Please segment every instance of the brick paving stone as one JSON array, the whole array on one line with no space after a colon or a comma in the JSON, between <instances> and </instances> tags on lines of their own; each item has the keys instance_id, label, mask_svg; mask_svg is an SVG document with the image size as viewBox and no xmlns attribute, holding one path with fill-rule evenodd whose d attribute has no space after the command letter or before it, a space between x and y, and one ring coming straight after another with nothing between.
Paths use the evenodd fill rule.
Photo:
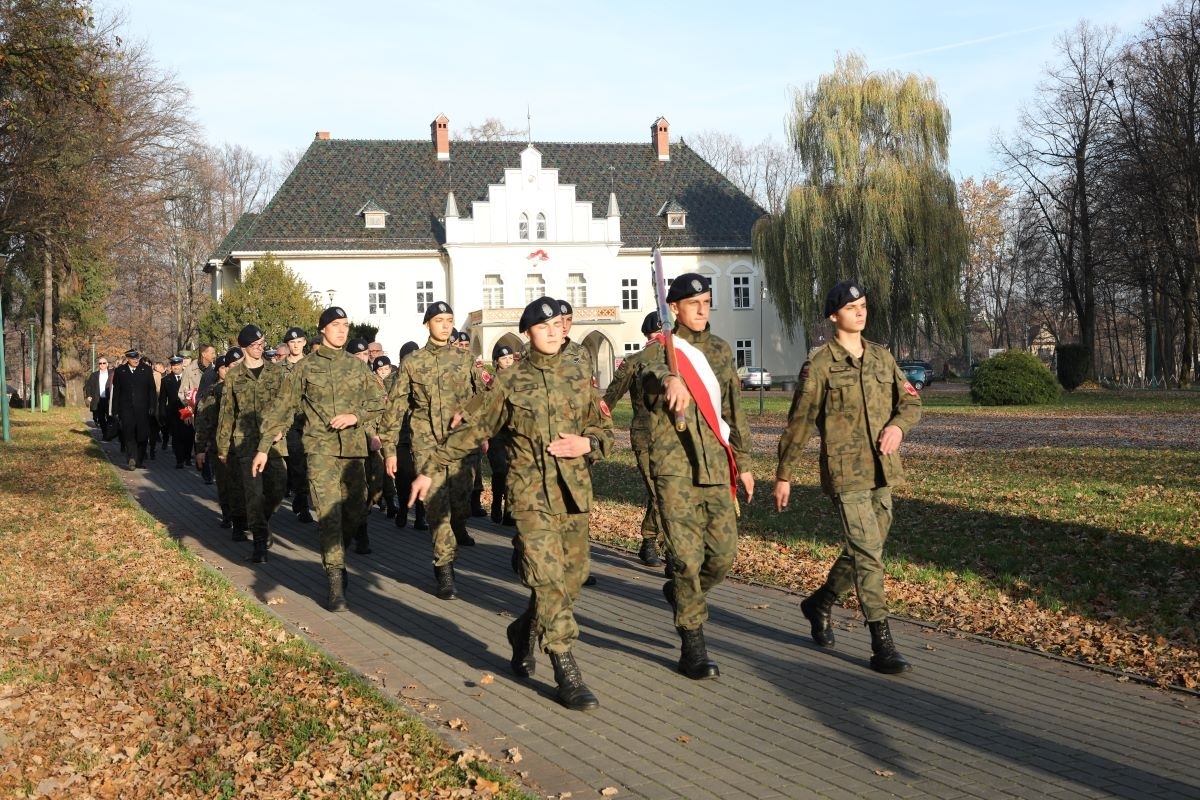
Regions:
<instances>
[{"instance_id":1,"label":"brick paving stone","mask_svg":"<svg viewBox=\"0 0 1200 800\"><path fill-rule=\"evenodd\" d=\"M452 743L483 748L539 795L588 797L613 784L624 798L770 797L925 797L1200 798L1200 765L1194 750L1200 700L1127 683L1084 668L894 620L892 631L916 669L903 677L880 676L868 670L869 635L849 611L834 609L839 646L830 652L813 646L794 593L729 580L713 593L706 639L722 674L718 681L693 682L675 672L679 642L661 593L662 571L644 568L631 554L596 545L591 553L598 586L585 588L577 609L582 638L575 652L586 680L602 701L595 713L571 712L556 704L549 659L541 654L535 677L525 682L510 676L504 628L528 598L509 568L511 530L472 518L477 547L462 549L456 568L460 600L445 602L434 597L429 534L395 527L382 513L369 515L372 555L348 554L350 613L332 615L321 607L325 590L314 525L303 525L285 507L270 521L278 539L265 566L248 563L250 543L234 543L216 524L215 487L203 485L197 473L155 460L146 471L116 470L133 497L197 557L266 610L399 700ZM518 766L505 763L504 750L517 746L524 758ZM446 720L466 720L467 731L450 732ZM115 462L118 448L107 442L101 449Z\"/></svg>"}]
</instances>

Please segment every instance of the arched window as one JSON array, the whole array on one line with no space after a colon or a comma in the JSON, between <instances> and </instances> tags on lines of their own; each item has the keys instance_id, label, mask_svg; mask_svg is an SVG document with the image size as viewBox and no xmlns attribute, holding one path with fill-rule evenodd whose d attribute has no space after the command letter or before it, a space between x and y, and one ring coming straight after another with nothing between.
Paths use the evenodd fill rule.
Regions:
<instances>
[{"instance_id":1,"label":"arched window","mask_svg":"<svg viewBox=\"0 0 1200 800\"><path fill-rule=\"evenodd\" d=\"M536 220L536 238L539 240L546 240L546 218L544 213L538 213Z\"/></svg>"},{"instance_id":2,"label":"arched window","mask_svg":"<svg viewBox=\"0 0 1200 800\"><path fill-rule=\"evenodd\" d=\"M522 213L519 218L518 228L519 240L529 240L529 223L528 214Z\"/></svg>"}]
</instances>

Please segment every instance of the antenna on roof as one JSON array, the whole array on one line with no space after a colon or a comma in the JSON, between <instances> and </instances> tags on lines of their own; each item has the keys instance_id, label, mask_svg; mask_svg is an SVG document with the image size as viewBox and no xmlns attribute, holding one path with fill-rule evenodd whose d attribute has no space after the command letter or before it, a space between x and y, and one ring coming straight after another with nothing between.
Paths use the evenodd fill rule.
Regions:
<instances>
[{"instance_id":1,"label":"antenna on roof","mask_svg":"<svg viewBox=\"0 0 1200 800\"><path fill-rule=\"evenodd\" d=\"M607 167L610 173L610 193L615 193L615 166L611 164Z\"/></svg>"},{"instance_id":2,"label":"antenna on roof","mask_svg":"<svg viewBox=\"0 0 1200 800\"><path fill-rule=\"evenodd\" d=\"M532 142L531 123L531 108L529 104L527 104L527 144L531 146Z\"/></svg>"}]
</instances>

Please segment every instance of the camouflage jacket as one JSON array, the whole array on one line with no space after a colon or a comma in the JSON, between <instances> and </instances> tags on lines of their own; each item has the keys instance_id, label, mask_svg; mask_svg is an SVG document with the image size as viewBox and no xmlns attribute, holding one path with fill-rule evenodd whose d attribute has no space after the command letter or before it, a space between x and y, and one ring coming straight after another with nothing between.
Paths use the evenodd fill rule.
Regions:
<instances>
[{"instance_id":1,"label":"camouflage jacket","mask_svg":"<svg viewBox=\"0 0 1200 800\"><path fill-rule=\"evenodd\" d=\"M676 431L673 412L666 406L662 383L670 373L664 346L656 342L644 348L643 385L650 426L650 466L653 475L689 477L696 486L729 485L732 481L726 452L693 401L685 411L686 431ZM728 439L739 472L749 470L751 442L748 422L740 406L740 384L736 374L732 351L727 342L711 333L709 328L697 333L681 327L674 335L689 342L704 354L720 386L720 415L730 427Z\"/></svg>"},{"instance_id":2,"label":"camouflage jacket","mask_svg":"<svg viewBox=\"0 0 1200 800\"><path fill-rule=\"evenodd\" d=\"M364 363L343 351L326 345L294 365L283 381L279 396L268 409L262 424L258 452L267 452L275 437L292 425L296 413L303 413L305 418L302 442L306 453L351 458L362 458L368 454L365 430L376 422L384 407L384 394L379 382ZM343 413L354 414L358 419L357 425L336 431L329 426L330 420Z\"/></svg>"},{"instance_id":3,"label":"camouflage jacket","mask_svg":"<svg viewBox=\"0 0 1200 800\"><path fill-rule=\"evenodd\" d=\"M552 514L589 512L592 498L590 463L610 454L613 442L611 418L601 412L599 397L585 363L561 354L546 356L530 349L517 365L501 373L465 425L455 431L443 446L417 456L417 471L424 474L448 465L475 451L482 442L503 432L508 438L508 494L513 512L536 511ZM591 440L591 452L578 458L554 458L546 450L562 433L586 436Z\"/></svg>"},{"instance_id":4,"label":"camouflage jacket","mask_svg":"<svg viewBox=\"0 0 1200 800\"><path fill-rule=\"evenodd\" d=\"M257 377L242 360L227 371L216 436L217 453L232 452L241 457L254 457L261 438L261 427L267 411L279 395L286 371L269 362L265 361ZM273 454L287 456L286 439L282 438L271 446Z\"/></svg>"},{"instance_id":5,"label":"camouflage jacket","mask_svg":"<svg viewBox=\"0 0 1200 800\"><path fill-rule=\"evenodd\" d=\"M407 414L411 430L411 447L418 457L445 442L451 431L450 425L456 413L464 413L472 397L483 391L484 383L471 355L449 345L436 345L430 340L425 346L407 356L399 367L396 382L389 396L387 408L378 433L383 443L382 452L385 458L394 455Z\"/></svg>"},{"instance_id":6,"label":"camouflage jacket","mask_svg":"<svg viewBox=\"0 0 1200 800\"><path fill-rule=\"evenodd\" d=\"M864 352L861 359L855 359L835 340L810 352L800 374L799 384L793 398L786 428L779 442L776 480L788 481L807 441L816 430L821 436L819 463L822 487L831 497L842 492L901 485L904 478L899 452L883 456L878 451L878 438L885 427L896 424L905 436L920 419L922 407L920 396L907 380L890 353L881 345L864 340Z\"/></svg>"},{"instance_id":7,"label":"camouflage jacket","mask_svg":"<svg viewBox=\"0 0 1200 800\"><path fill-rule=\"evenodd\" d=\"M218 380L211 388L204 398L200 400L196 409L194 421L195 435L195 452L205 452L214 445L219 416L219 411L224 389L224 382Z\"/></svg>"},{"instance_id":8,"label":"camouflage jacket","mask_svg":"<svg viewBox=\"0 0 1200 800\"><path fill-rule=\"evenodd\" d=\"M642 374L646 353L644 349L626 357L606 389L603 400L607 408L613 408L628 391L632 407L632 419L629 430L631 446L635 452L643 452L649 449L651 432L650 421L650 411L646 404L645 392L642 383Z\"/></svg>"}]
</instances>

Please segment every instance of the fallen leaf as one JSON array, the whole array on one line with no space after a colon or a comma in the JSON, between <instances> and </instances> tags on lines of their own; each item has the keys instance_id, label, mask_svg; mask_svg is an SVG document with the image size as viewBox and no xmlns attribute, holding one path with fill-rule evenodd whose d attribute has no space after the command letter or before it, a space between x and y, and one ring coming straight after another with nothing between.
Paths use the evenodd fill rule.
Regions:
<instances>
[{"instance_id":1,"label":"fallen leaf","mask_svg":"<svg viewBox=\"0 0 1200 800\"><path fill-rule=\"evenodd\" d=\"M600 791L601 796L609 797L614 796L619 793L618 789L614 787L606 787Z\"/></svg>"},{"instance_id":2,"label":"fallen leaf","mask_svg":"<svg viewBox=\"0 0 1200 800\"><path fill-rule=\"evenodd\" d=\"M491 674L485 674L480 678L479 683L482 685L489 685L495 682L495 677Z\"/></svg>"},{"instance_id":3,"label":"fallen leaf","mask_svg":"<svg viewBox=\"0 0 1200 800\"><path fill-rule=\"evenodd\" d=\"M878 776L891 778L894 774L894 772L890 770L885 770L877 769L873 771Z\"/></svg>"}]
</instances>

